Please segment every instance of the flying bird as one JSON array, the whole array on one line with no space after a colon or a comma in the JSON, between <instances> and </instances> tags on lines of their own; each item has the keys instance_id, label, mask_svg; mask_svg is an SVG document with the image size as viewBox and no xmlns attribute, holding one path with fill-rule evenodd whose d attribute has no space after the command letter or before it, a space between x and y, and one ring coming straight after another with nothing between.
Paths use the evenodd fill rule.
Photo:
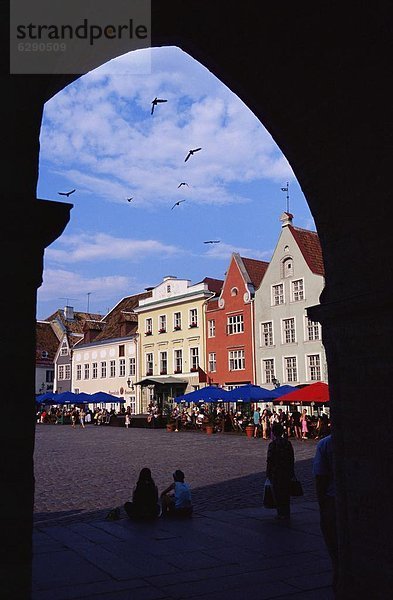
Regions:
<instances>
[{"instance_id":1,"label":"flying bird","mask_svg":"<svg viewBox=\"0 0 393 600\"><path fill-rule=\"evenodd\" d=\"M173 205L171 209L172 210L177 206L181 204L179 203L185 202L185 198L184 200L180 200Z\"/></svg>"},{"instance_id":2,"label":"flying bird","mask_svg":"<svg viewBox=\"0 0 393 600\"><path fill-rule=\"evenodd\" d=\"M185 186L189 187L188 183L184 182L182 182L176 187L180 188L180 187L185 185Z\"/></svg>"},{"instance_id":3,"label":"flying bird","mask_svg":"<svg viewBox=\"0 0 393 600\"><path fill-rule=\"evenodd\" d=\"M154 109L158 104L159 103L163 103L168 101L166 99L162 99L155 97L155 98L152 102L151 115L153 115Z\"/></svg>"},{"instance_id":4,"label":"flying bird","mask_svg":"<svg viewBox=\"0 0 393 600\"><path fill-rule=\"evenodd\" d=\"M58 192L59 195L67 196L68 197L77 190L74 189L68 192Z\"/></svg>"},{"instance_id":5,"label":"flying bird","mask_svg":"<svg viewBox=\"0 0 393 600\"><path fill-rule=\"evenodd\" d=\"M189 151L185 159L185 162L196 152L202 149L203 148L195 148L197 149L193 149L189 150Z\"/></svg>"},{"instance_id":6,"label":"flying bird","mask_svg":"<svg viewBox=\"0 0 393 600\"><path fill-rule=\"evenodd\" d=\"M126 199L128 200L126 201L131 202L133 199L133 197L131 197Z\"/></svg>"},{"instance_id":7,"label":"flying bird","mask_svg":"<svg viewBox=\"0 0 393 600\"><path fill-rule=\"evenodd\" d=\"M207 240L209 241L205 241L202 243L207 244L211 244L220 243L220 240Z\"/></svg>"}]
</instances>

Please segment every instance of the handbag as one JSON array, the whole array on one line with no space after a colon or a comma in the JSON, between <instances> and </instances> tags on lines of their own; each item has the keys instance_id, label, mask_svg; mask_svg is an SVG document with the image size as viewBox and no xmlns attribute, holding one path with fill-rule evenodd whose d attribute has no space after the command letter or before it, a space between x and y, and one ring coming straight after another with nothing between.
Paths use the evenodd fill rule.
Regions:
<instances>
[{"instance_id":1,"label":"handbag","mask_svg":"<svg viewBox=\"0 0 393 600\"><path fill-rule=\"evenodd\" d=\"M276 502L274 494L273 487L269 479L266 479L265 482L264 486L263 499L263 506L266 508L276 508Z\"/></svg>"},{"instance_id":2,"label":"handbag","mask_svg":"<svg viewBox=\"0 0 393 600\"><path fill-rule=\"evenodd\" d=\"M290 481L290 496L295 497L303 496L304 493L303 490L301 482L295 477Z\"/></svg>"}]
</instances>

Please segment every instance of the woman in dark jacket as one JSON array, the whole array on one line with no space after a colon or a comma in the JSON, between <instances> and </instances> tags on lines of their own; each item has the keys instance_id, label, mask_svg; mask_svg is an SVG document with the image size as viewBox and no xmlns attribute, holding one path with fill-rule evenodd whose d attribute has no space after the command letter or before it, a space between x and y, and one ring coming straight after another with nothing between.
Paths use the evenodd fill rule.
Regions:
<instances>
[{"instance_id":1,"label":"woman in dark jacket","mask_svg":"<svg viewBox=\"0 0 393 600\"><path fill-rule=\"evenodd\" d=\"M139 477L133 492L132 502L126 502L123 507L130 518L154 518L159 516L161 509L158 498L158 489L153 479L149 468L143 468L140 472Z\"/></svg>"},{"instance_id":2,"label":"woman in dark jacket","mask_svg":"<svg viewBox=\"0 0 393 600\"><path fill-rule=\"evenodd\" d=\"M272 425L272 432L273 438L268 447L266 476L271 481L276 502L277 510L277 519L290 519L290 484L291 480L294 476L294 451L291 443L284 435L284 430L281 424L277 422Z\"/></svg>"}]
</instances>

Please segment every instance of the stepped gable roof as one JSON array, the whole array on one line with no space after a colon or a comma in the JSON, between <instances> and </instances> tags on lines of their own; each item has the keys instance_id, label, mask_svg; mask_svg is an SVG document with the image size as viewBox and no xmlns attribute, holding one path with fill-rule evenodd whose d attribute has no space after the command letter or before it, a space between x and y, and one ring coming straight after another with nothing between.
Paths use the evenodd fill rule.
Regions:
<instances>
[{"instance_id":1,"label":"stepped gable roof","mask_svg":"<svg viewBox=\"0 0 393 600\"><path fill-rule=\"evenodd\" d=\"M125 321L130 321L134 323L134 325L128 335L132 335L136 332L138 325L137 315L133 315L133 311L138 305L140 300L148 298L152 295L151 291L141 293L123 298L104 318L105 325L101 332L94 338L94 342L102 341L121 337L121 324Z\"/></svg>"},{"instance_id":2,"label":"stepped gable roof","mask_svg":"<svg viewBox=\"0 0 393 600\"><path fill-rule=\"evenodd\" d=\"M256 290L258 288L264 276L269 265L269 262L259 260L250 258L240 257L248 274L250 281Z\"/></svg>"},{"instance_id":3,"label":"stepped gable roof","mask_svg":"<svg viewBox=\"0 0 393 600\"><path fill-rule=\"evenodd\" d=\"M318 275L325 275L322 251L318 234L313 231L302 229L289 224L289 228L298 246L301 251L306 262L312 272Z\"/></svg>"},{"instance_id":4,"label":"stepped gable roof","mask_svg":"<svg viewBox=\"0 0 393 600\"><path fill-rule=\"evenodd\" d=\"M59 345L59 340L50 322L44 321L36 321L36 364L40 364L42 366L48 365L49 366L53 366L54 359Z\"/></svg>"}]
</instances>

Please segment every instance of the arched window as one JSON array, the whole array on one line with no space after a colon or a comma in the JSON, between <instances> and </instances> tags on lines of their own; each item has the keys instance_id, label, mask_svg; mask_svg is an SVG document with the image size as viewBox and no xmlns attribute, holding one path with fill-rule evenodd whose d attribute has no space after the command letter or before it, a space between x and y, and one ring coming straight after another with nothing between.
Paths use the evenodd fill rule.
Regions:
<instances>
[{"instance_id":1,"label":"arched window","mask_svg":"<svg viewBox=\"0 0 393 600\"><path fill-rule=\"evenodd\" d=\"M234 286L231 290L231 296L237 296L238 294L238 289L235 287Z\"/></svg>"},{"instance_id":2,"label":"arched window","mask_svg":"<svg viewBox=\"0 0 393 600\"><path fill-rule=\"evenodd\" d=\"M293 259L290 257L286 257L282 262L282 274L281 274L283 278L293 276L294 272L293 265Z\"/></svg>"}]
</instances>

